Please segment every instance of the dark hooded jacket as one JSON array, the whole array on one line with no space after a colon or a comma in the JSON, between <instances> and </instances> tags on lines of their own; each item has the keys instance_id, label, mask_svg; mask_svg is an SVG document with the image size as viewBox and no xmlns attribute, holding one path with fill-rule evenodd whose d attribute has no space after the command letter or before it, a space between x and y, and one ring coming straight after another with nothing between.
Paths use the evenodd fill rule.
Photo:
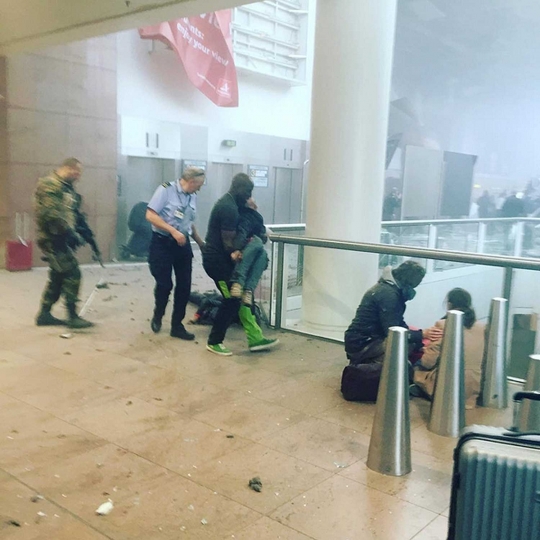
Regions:
<instances>
[{"instance_id":1,"label":"dark hooded jacket","mask_svg":"<svg viewBox=\"0 0 540 540\"><path fill-rule=\"evenodd\" d=\"M366 292L356 312L354 319L345 333L345 349L347 354L357 353L376 340L383 340L387 337L389 328L393 326L408 328L403 318L406 308L406 301L402 291L393 276L391 267L385 267L382 276L376 284ZM421 347L422 341L422 330L417 330L409 331L409 342Z\"/></svg>"}]
</instances>

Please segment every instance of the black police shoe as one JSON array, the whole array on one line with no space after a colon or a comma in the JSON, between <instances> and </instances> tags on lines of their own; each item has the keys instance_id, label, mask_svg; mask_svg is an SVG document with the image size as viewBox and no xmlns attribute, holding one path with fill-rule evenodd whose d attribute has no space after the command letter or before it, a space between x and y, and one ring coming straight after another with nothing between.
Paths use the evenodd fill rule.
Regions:
<instances>
[{"instance_id":1,"label":"black police shoe","mask_svg":"<svg viewBox=\"0 0 540 540\"><path fill-rule=\"evenodd\" d=\"M181 339L190 341L195 339L195 335L194 334L187 331L183 326L180 326L175 328L171 329L170 336L173 337Z\"/></svg>"},{"instance_id":2,"label":"black police shoe","mask_svg":"<svg viewBox=\"0 0 540 540\"><path fill-rule=\"evenodd\" d=\"M162 320L157 318L153 317L151 321L151 328L154 333L156 333L156 334L160 332L162 325Z\"/></svg>"},{"instance_id":3,"label":"black police shoe","mask_svg":"<svg viewBox=\"0 0 540 540\"><path fill-rule=\"evenodd\" d=\"M67 324L65 320L62 320L55 317L48 311L41 311L36 318L36 326L62 326Z\"/></svg>"}]
</instances>

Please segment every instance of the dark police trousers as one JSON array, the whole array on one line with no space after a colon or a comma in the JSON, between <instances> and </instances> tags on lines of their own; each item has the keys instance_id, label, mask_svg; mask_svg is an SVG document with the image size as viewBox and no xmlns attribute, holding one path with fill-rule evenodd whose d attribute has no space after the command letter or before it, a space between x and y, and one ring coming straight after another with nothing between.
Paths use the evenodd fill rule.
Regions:
<instances>
[{"instance_id":1,"label":"dark police trousers","mask_svg":"<svg viewBox=\"0 0 540 540\"><path fill-rule=\"evenodd\" d=\"M165 312L171 290L173 289L172 273L174 269L175 279L174 303L171 324L172 329L180 327L186 313L186 308L191 288L192 266L193 255L188 236L185 246L179 246L172 237L158 234L154 232L151 241L148 260L151 273L156 282L154 291L155 301L154 318L161 320Z\"/></svg>"}]
</instances>

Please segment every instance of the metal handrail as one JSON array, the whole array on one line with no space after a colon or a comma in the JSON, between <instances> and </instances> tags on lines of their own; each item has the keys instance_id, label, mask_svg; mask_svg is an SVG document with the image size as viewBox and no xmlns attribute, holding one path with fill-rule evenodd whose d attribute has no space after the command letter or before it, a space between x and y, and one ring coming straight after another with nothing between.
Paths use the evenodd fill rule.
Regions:
<instances>
[{"instance_id":1,"label":"metal handrail","mask_svg":"<svg viewBox=\"0 0 540 540\"><path fill-rule=\"evenodd\" d=\"M383 244L355 242L304 237L281 234L272 234L268 236L272 242L277 243L300 245L308 247L313 247L380 254L388 254L408 257L423 258L470 264L500 267L504 268L540 271L540 260L528 258L466 253L468 252L451 251L431 248L408 247Z\"/></svg>"},{"instance_id":2,"label":"metal handrail","mask_svg":"<svg viewBox=\"0 0 540 540\"><path fill-rule=\"evenodd\" d=\"M504 223L527 222L535 222L540 224L540 218L528 217L514 217L508 218L474 218L452 219L424 220L414 220L392 221L383 221L382 224L383 227L412 225L417 226L421 225L456 224L469 224L476 223L474 224L487 223L496 223L500 222Z\"/></svg>"},{"instance_id":3,"label":"metal handrail","mask_svg":"<svg viewBox=\"0 0 540 540\"><path fill-rule=\"evenodd\" d=\"M416 226L423 226L443 224L462 224L499 223L497 222L505 223L528 222L536 223L540 224L540 218L528 217L517 217L515 218L475 218L453 219L421 220L384 221L381 222L382 227L404 227L409 225ZM268 224L267 226L273 230L305 230L306 226L305 223L296 223L294 224Z\"/></svg>"}]
</instances>

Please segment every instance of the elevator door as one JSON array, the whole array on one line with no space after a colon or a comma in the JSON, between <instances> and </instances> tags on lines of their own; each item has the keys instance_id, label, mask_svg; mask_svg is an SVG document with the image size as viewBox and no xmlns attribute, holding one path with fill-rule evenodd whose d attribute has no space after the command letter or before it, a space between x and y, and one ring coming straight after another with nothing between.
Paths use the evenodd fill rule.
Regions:
<instances>
[{"instance_id":1,"label":"elevator door","mask_svg":"<svg viewBox=\"0 0 540 540\"><path fill-rule=\"evenodd\" d=\"M300 223L302 219L302 197L303 193L302 186L303 177L301 169L275 168L275 180L274 203L273 223L277 224Z\"/></svg>"},{"instance_id":2,"label":"elevator door","mask_svg":"<svg viewBox=\"0 0 540 540\"><path fill-rule=\"evenodd\" d=\"M140 202L149 202L157 187L164 182L174 181L176 177L175 172L175 160L135 157L130 156L119 169L119 182L117 203L118 207L117 232L117 240L119 245L126 243L131 234L128 227L129 214L134 205Z\"/></svg>"},{"instance_id":3,"label":"elevator door","mask_svg":"<svg viewBox=\"0 0 540 540\"><path fill-rule=\"evenodd\" d=\"M243 171L243 166L240 164L218 163L212 162L208 164L207 175L207 180L198 193L197 202L197 218L196 222L199 233L204 237L206 234L209 218L212 208L216 201L224 195L230 188L231 181L235 174Z\"/></svg>"}]
</instances>

